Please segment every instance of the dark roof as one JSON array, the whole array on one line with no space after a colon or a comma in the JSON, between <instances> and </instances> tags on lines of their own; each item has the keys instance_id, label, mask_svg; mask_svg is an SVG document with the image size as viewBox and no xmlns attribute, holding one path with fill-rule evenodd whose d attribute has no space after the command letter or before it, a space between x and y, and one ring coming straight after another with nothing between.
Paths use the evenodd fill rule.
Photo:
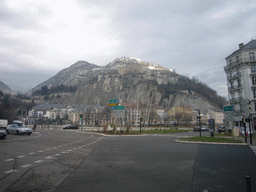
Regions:
<instances>
[{"instance_id":1,"label":"dark roof","mask_svg":"<svg viewBox=\"0 0 256 192\"><path fill-rule=\"evenodd\" d=\"M251 49L255 49L256 47L256 40L254 40L252 39L251 41L246 44L242 46L240 47L242 48L240 48L232 53L232 54L227 57L226 58L226 59L230 56L237 53L238 52L242 50Z\"/></svg>"},{"instance_id":2,"label":"dark roof","mask_svg":"<svg viewBox=\"0 0 256 192\"><path fill-rule=\"evenodd\" d=\"M252 49L256 48L256 40L251 40L250 42L240 48L239 50Z\"/></svg>"},{"instance_id":3,"label":"dark roof","mask_svg":"<svg viewBox=\"0 0 256 192\"><path fill-rule=\"evenodd\" d=\"M31 108L37 111L44 111L49 110L53 108L64 108L66 107L60 104L41 104L37 105Z\"/></svg>"}]
</instances>

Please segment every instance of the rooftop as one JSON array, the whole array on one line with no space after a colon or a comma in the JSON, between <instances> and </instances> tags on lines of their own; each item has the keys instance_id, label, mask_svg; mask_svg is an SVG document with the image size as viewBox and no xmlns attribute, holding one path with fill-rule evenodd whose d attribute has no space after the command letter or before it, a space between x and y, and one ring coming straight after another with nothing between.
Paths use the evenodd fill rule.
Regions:
<instances>
[{"instance_id":1,"label":"rooftop","mask_svg":"<svg viewBox=\"0 0 256 192\"><path fill-rule=\"evenodd\" d=\"M239 49L235 51L230 55L227 57L226 58L228 58L228 57L233 55L233 54L237 54L236 53L241 51L242 50L252 49L256 49L256 40L252 39L251 41L244 45L242 44L243 43L239 44Z\"/></svg>"}]
</instances>

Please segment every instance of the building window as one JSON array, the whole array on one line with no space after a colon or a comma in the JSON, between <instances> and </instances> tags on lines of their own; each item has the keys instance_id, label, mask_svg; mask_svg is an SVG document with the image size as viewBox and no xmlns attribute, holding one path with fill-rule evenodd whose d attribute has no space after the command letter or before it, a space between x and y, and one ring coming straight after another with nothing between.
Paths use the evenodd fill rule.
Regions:
<instances>
[{"instance_id":1,"label":"building window","mask_svg":"<svg viewBox=\"0 0 256 192\"><path fill-rule=\"evenodd\" d=\"M241 87L241 79L236 80L238 81L238 87Z\"/></svg>"},{"instance_id":2,"label":"building window","mask_svg":"<svg viewBox=\"0 0 256 192\"><path fill-rule=\"evenodd\" d=\"M232 90L234 86L234 84L233 80L231 83L230 81L230 86Z\"/></svg>"},{"instance_id":3,"label":"building window","mask_svg":"<svg viewBox=\"0 0 256 192\"><path fill-rule=\"evenodd\" d=\"M236 56L237 64L239 61L239 56Z\"/></svg>"},{"instance_id":4,"label":"building window","mask_svg":"<svg viewBox=\"0 0 256 192\"><path fill-rule=\"evenodd\" d=\"M253 89L253 97L256 98L256 89Z\"/></svg>"},{"instance_id":5,"label":"building window","mask_svg":"<svg viewBox=\"0 0 256 192\"><path fill-rule=\"evenodd\" d=\"M252 84L255 85L256 85L256 77L252 77Z\"/></svg>"},{"instance_id":6,"label":"building window","mask_svg":"<svg viewBox=\"0 0 256 192\"><path fill-rule=\"evenodd\" d=\"M231 58L229 61L229 64L233 63L232 62Z\"/></svg>"},{"instance_id":7,"label":"building window","mask_svg":"<svg viewBox=\"0 0 256 192\"><path fill-rule=\"evenodd\" d=\"M256 72L256 65L251 65L251 72Z\"/></svg>"},{"instance_id":8,"label":"building window","mask_svg":"<svg viewBox=\"0 0 256 192\"><path fill-rule=\"evenodd\" d=\"M255 60L254 53L255 52L251 52L250 54L249 52L250 60Z\"/></svg>"}]
</instances>

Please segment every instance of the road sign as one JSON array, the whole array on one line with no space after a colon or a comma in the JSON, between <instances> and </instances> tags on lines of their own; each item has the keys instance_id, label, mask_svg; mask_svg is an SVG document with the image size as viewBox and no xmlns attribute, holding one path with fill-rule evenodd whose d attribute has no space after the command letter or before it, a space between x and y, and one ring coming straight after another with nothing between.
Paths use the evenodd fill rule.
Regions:
<instances>
[{"instance_id":1,"label":"road sign","mask_svg":"<svg viewBox=\"0 0 256 192\"><path fill-rule=\"evenodd\" d=\"M123 106L111 106L111 110L124 110L126 108Z\"/></svg>"},{"instance_id":2,"label":"road sign","mask_svg":"<svg viewBox=\"0 0 256 192\"><path fill-rule=\"evenodd\" d=\"M123 110L113 110L112 109L111 114L114 118L124 118L125 116L125 111Z\"/></svg>"},{"instance_id":3,"label":"road sign","mask_svg":"<svg viewBox=\"0 0 256 192\"><path fill-rule=\"evenodd\" d=\"M108 104L108 106L117 106L119 104L117 103L110 103L112 104Z\"/></svg>"},{"instance_id":4,"label":"road sign","mask_svg":"<svg viewBox=\"0 0 256 192\"><path fill-rule=\"evenodd\" d=\"M109 104L114 104L119 103L118 99L110 99L109 102Z\"/></svg>"},{"instance_id":5,"label":"road sign","mask_svg":"<svg viewBox=\"0 0 256 192\"><path fill-rule=\"evenodd\" d=\"M233 106L225 106L224 109L224 111L233 111Z\"/></svg>"}]
</instances>

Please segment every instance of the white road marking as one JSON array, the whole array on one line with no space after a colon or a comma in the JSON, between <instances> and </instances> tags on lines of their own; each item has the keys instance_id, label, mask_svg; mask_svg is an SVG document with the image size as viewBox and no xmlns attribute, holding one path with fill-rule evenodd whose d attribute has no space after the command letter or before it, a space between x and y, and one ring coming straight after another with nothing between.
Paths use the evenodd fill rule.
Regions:
<instances>
[{"instance_id":1,"label":"white road marking","mask_svg":"<svg viewBox=\"0 0 256 192\"><path fill-rule=\"evenodd\" d=\"M52 159L54 157L51 156L49 156L44 159Z\"/></svg>"},{"instance_id":2,"label":"white road marking","mask_svg":"<svg viewBox=\"0 0 256 192\"><path fill-rule=\"evenodd\" d=\"M20 156L15 157L17 158L22 158L26 156L24 155Z\"/></svg>"},{"instance_id":3,"label":"white road marking","mask_svg":"<svg viewBox=\"0 0 256 192\"><path fill-rule=\"evenodd\" d=\"M46 148L47 151L52 150L48 148L47 150Z\"/></svg>"},{"instance_id":4,"label":"white road marking","mask_svg":"<svg viewBox=\"0 0 256 192\"><path fill-rule=\"evenodd\" d=\"M38 161L34 161L34 163L39 163L44 161L42 160L36 160Z\"/></svg>"},{"instance_id":5,"label":"white road marking","mask_svg":"<svg viewBox=\"0 0 256 192\"><path fill-rule=\"evenodd\" d=\"M53 156L60 156L60 154L56 154Z\"/></svg>"},{"instance_id":6,"label":"white road marking","mask_svg":"<svg viewBox=\"0 0 256 192\"><path fill-rule=\"evenodd\" d=\"M36 151L39 153L43 152L43 150L39 150L41 151Z\"/></svg>"},{"instance_id":7,"label":"white road marking","mask_svg":"<svg viewBox=\"0 0 256 192\"><path fill-rule=\"evenodd\" d=\"M33 152L28 154L33 155L36 153Z\"/></svg>"},{"instance_id":8,"label":"white road marking","mask_svg":"<svg viewBox=\"0 0 256 192\"><path fill-rule=\"evenodd\" d=\"M14 159L12 157L11 159L7 159L4 161L8 162L9 161L13 161Z\"/></svg>"},{"instance_id":9,"label":"white road marking","mask_svg":"<svg viewBox=\"0 0 256 192\"><path fill-rule=\"evenodd\" d=\"M11 170L4 172L4 173L8 174L13 172L18 170Z\"/></svg>"},{"instance_id":10,"label":"white road marking","mask_svg":"<svg viewBox=\"0 0 256 192\"><path fill-rule=\"evenodd\" d=\"M31 164L27 164L20 167L25 168L31 166Z\"/></svg>"},{"instance_id":11,"label":"white road marking","mask_svg":"<svg viewBox=\"0 0 256 192\"><path fill-rule=\"evenodd\" d=\"M73 148L73 150L77 150L79 148Z\"/></svg>"},{"instance_id":12,"label":"white road marking","mask_svg":"<svg viewBox=\"0 0 256 192\"><path fill-rule=\"evenodd\" d=\"M66 150L70 152L73 150Z\"/></svg>"},{"instance_id":13,"label":"white road marking","mask_svg":"<svg viewBox=\"0 0 256 192\"><path fill-rule=\"evenodd\" d=\"M65 152L60 152L63 153L68 153L64 151Z\"/></svg>"}]
</instances>

